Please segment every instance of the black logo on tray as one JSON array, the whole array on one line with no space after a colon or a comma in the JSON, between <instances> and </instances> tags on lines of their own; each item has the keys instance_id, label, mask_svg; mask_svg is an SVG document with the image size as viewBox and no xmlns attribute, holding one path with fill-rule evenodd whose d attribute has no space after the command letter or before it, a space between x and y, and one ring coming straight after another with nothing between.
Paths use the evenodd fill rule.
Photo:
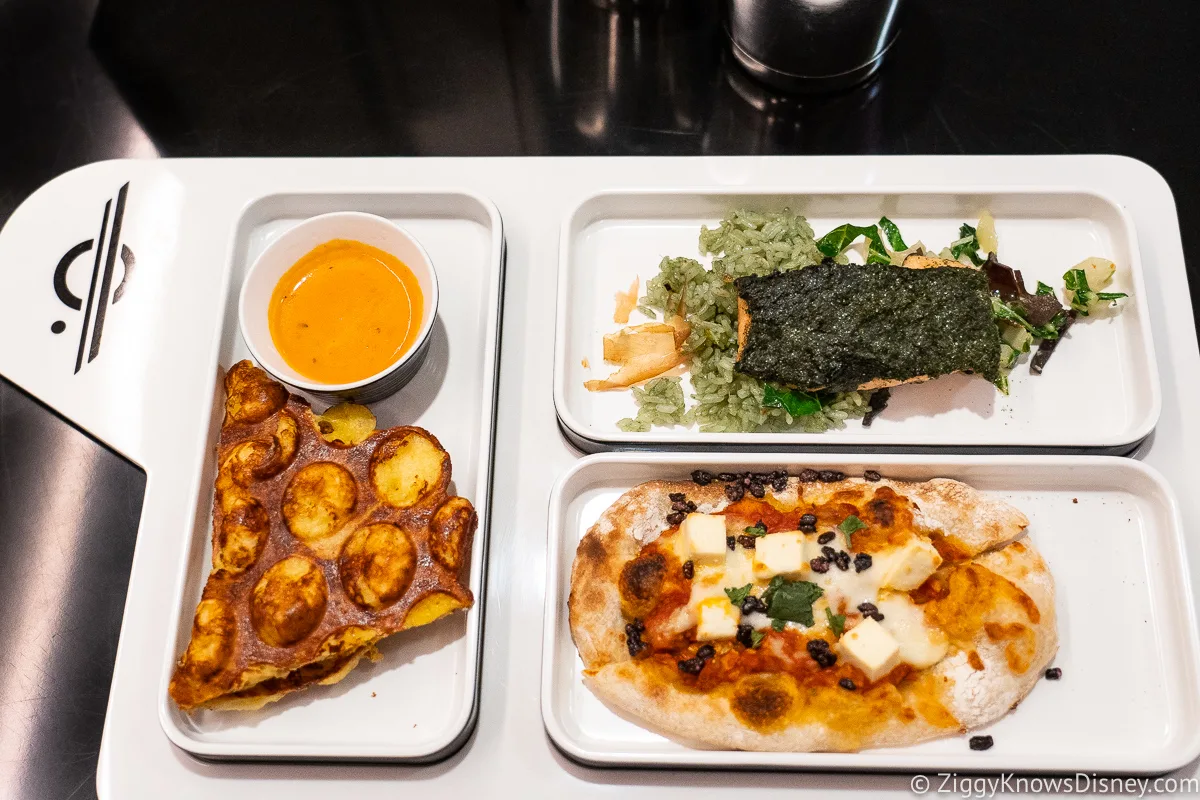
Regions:
<instances>
[{"instance_id":1,"label":"black logo on tray","mask_svg":"<svg viewBox=\"0 0 1200 800\"><path fill-rule=\"evenodd\" d=\"M106 202L97 238L80 242L65 253L58 263L53 276L54 289L60 301L71 310L84 311L74 372L78 373L84 362L85 349L88 363L94 360L100 352L101 340L108 307L121 299L134 270L135 258L131 249L120 241L129 183L125 183L120 189L115 199ZM90 281L86 301L72 293L67 284L67 273L80 257L94 251ZM123 275L114 290L112 285L118 256L123 264ZM61 334L67 329L67 322L58 319L51 326L52 333Z\"/></svg>"}]
</instances>

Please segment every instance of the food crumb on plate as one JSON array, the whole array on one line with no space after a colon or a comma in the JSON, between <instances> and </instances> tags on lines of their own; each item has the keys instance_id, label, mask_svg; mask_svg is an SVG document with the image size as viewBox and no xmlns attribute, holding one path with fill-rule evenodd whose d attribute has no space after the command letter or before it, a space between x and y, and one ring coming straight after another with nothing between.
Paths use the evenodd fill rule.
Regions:
<instances>
[{"instance_id":1,"label":"food crumb on plate","mask_svg":"<svg viewBox=\"0 0 1200 800\"><path fill-rule=\"evenodd\" d=\"M586 369L590 369L590 365L589 361L586 357L581 360L581 366Z\"/></svg>"}]
</instances>

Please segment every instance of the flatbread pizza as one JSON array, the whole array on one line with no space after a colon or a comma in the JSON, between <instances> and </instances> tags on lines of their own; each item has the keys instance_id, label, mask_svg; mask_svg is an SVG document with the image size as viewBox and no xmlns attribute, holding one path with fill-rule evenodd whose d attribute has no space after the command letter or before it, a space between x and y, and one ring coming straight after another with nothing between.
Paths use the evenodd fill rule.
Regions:
<instances>
[{"instance_id":1,"label":"flatbread pizza","mask_svg":"<svg viewBox=\"0 0 1200 800\"><path fill-rule=\"evenodd\" d=\"M843 751L907 745L977 729L1003 717L1028 694L1057 650L1053 579L1025 531L1029 521L1020 511L955 480L937 479L917 483L888 480L870 471L862 479L831 471L805 470L795 477L782 472L713 475L699 470L690 482L653 481L632 488L608 508L580 542L572 570L568 617L588 688L617 713L651 730L696 747L766 751Z\"/></svg>"}]
</instances>

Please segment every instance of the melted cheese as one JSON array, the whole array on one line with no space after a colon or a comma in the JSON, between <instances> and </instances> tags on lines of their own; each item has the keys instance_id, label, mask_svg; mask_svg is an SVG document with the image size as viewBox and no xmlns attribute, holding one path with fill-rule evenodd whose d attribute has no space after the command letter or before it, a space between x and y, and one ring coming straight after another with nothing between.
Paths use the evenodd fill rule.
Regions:
<instances>
[{"instance_id":1,"label":"melted cheese","mask_svg":"<svg viewBox=\"0 0 1200 800\"><path fill-rule=\"evenodd\" d=\"M697 567L695 573L691 588L691 593L688 604L689 608L694 610L706 599L717 597L728 599L724 592L723 579L723 570L711 568L704 569Z\"/></svg>"},{"instance_id":2,"label":"melted cheese","mask_svg":"<svg viewBox=\"0 0 1200 800\"><path fill-rule=\"evenodd\" d=\"M882 571L873 566L862 572L856 572L852 564L847 571L843 571L831 564L829 571L823 574L812 573L808 578L822 588L825 597L830 607L839 613L854 612L858 605L865 602L874 602L878 595L883 578Z\"/></svg>"},{"instance_id":3,"label":"melted cheese","mask_svg":"<svg viewBox=\"0 0 1200 800\"><path fill-rule=\"evenodd\" d=\"M764 614L757 612L742 616L742 622L749 625L755 630L765 630L771 628L771 619Z\"/></svg>"},{"instance_id":4,"label":"melted cheese","mask_svg":"<svg viewBox=\"0 0 1200 800\"><path fill-rule=\"evenodd\" d=\"M941 631L927 625L923 611L905 594L887 594L875 603L885 618L880 624L898 643L900 660L918 669L928 667L941 661L948 649L947 636Z\"/></svg>"},{"instance_id":5,"label":"melted cheese","mask_svg":"<svg viewBox=\"0 0 1200 800\"><path fill-rule=\"evenodd\" d=\"M727 550L725 564L724 573L721 579L721 586L729 588L738 588L755 583L754 563L749 551L738 545L734 550Z\"/></svg>"}]
</instances>

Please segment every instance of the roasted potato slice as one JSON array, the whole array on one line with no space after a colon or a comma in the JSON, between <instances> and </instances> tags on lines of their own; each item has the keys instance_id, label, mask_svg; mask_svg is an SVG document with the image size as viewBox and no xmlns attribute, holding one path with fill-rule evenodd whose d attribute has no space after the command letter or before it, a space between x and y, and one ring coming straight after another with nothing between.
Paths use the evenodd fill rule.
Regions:
<instances>
[{"instance_id":1,"label":"roasted potato slice","mask_svg":"<svg viewBox=\"0 0 1200 800\"><path fill-rule=\"evenodd\" d=\"M318 565L304 556L290 556L275 564L265 572L253 589L251 599L251 623L262 641L274 647L287 647L303 638L317 628L324 615L328 600L328 590L324 573Z\"/></svg>"},{"instance_id":2,"label":"roasted potato slice","mask_svg":"<svg viewBox=\"0 0 1200 800\"><path fill-rule=\"evenodd\" d=\"M230 493L227 497L228 507L219 527L214 532L214 551L213 560L214 568L226 570L231 574L239 574L253 565L265 547L270 533L270 518L260 502L254 497L239 493Z\"/></svg>"},{"instance_id":3,"label":"roasted potato slice","mask_svg":"<svg viewBox=\"0 0 1200 800\"><path fill-rule=\"evenodd\" d=\"M361 529L348 539L343 549L339 564L339 573L348 596L359 606L377 611L394 603L409 589L416 568L417 550L406 532L391 523L374 523Z\"/></svg>"},{"instance_id":4,"label":"roasted potato slice","mask_svg":"<svg viewBox=\"0 0 1200 800\"><path fill-rule=\"evenodd\" d=\"M234 612L223 599L206 598L199 603L194 617L191 640L181 662L179 678L203 680L212 676L226 666L232 654L237 632L237 621Z\"/></svg>"},{"instance_id":5,"label":"roasted potato slice","mask_svg":"<svg viewBox=\"0 0 1200 800\"><path fill-rule=\"evenodd\" d=\"M298 424L295 418L286 411L279 413L276 425L276 430L272 438L272 450L269 458L265 459L252 470L253 477L260 480L272 477L287 468L295 457L298 441Z\"/></svg>"},{"instance_id":6,"label":"roasted potato slice","mask_svg":"<svg viewBox=\"0 0 1200 800\"><path fill-rule=\"evenodd\" d=\"M457 572L463 565L465 556L478 523L478 517L470 501L462 497L451 497L435 512L430 522L430 550L435 559L449 570Z\"/></svg>"},{"instance_id":7,"label":"roasted potato slice","mask_svg":"<svg viewBox=\"0 0 1200 800\"><path fill-rule=\"evenodd\" d=\"M310 543L334 534L345 525L357 501L357 487L353 475L340 465L330 462L317 462L306 466L295 473L284 492L282 510L285 523L292 534L303 541Z\"/></svg>"},{"instance_id":8,"label":"roasted potato slice","mask_svg":"<svg viewBox=\"0 0 1200 800\"><path fill-rule=\"evenodd\" d=\"M404 627L409 628L417 627L431 623L452 612L464 607L462 602L456 598L446 593L436 592L423 598L415 604L405 618Z\"/></svg>"},{"instance_id":9,"label":"roasted potato slice","mask_svg":"<svg viewBox=\"0 0 1200 800\"><path fill-rule=\"evenodd\" d=\"M377 419L367 406L345 402L333 406L321 415L316 417L316 423L321 436L326 442L351 446L356 445L364 441L376 430Z\"/></svg>"},{"instance_id":10,"label":"roasted potato slice","mask_svg":"<svg viewBox=\"0 0 1200 800\"><path fill-rule=\"evenodd\" d=\"M262 370L253 366L249 361L243 361L234 365L226 375L225 386L227 392L226 411L230 420L241 423L256 423L267 419L270 415L283 408L287 401L287 392L283 385L274 381Z\"/></svg>"},{"instance_id":11,"label":"roasted potato slice","mask_svg":"<svg viewBox=\"0 0 1200 800\"><path fill-rule=\"evenodd\" d=\"M407 508L417 505L423 498L432 494L440 495L448 484L450 477L450 460L448 454L432 436L417 428L401 428L393 435L381 442L373 454L370 468L371 480L381 499L395 508Z\"/></svg>"}]
</instances>

